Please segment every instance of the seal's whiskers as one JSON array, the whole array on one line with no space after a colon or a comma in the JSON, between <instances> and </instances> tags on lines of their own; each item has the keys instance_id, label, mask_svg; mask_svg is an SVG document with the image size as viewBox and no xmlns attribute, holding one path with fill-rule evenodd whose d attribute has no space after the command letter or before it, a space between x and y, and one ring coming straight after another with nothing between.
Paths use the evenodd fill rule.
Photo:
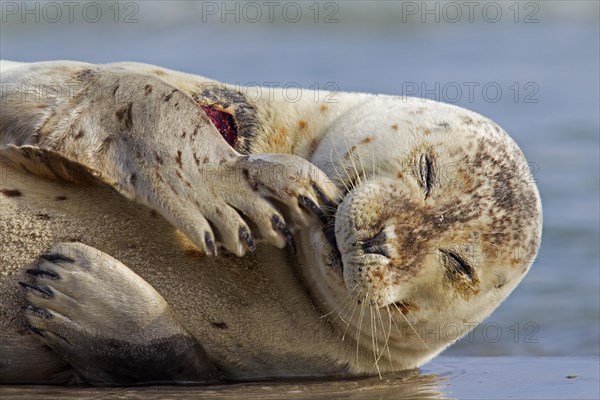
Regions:
<instances>
[{"instance_id":1,"label":"seal's whiskers","mask_svg":"<svg viewBox=\"0 0 600 400\"><path fill-rule=\"evenodd\" d=\"M354 146L350 146L350 144L347 138L344 138L344 143L346 147L347 153L349 157L351 164L355 174L355 179L359 182L357 183L362 184L362 181L361 176L356 166L354 158L355 151L356 147Z\"/></svg>"},{"instance_id":2,"label":"seal's whiskers","mask_svg":"<svg viewBox=\"0 0 600 400\"><path fill-rule=\"evenodd\" d=\"M350 174L348 172L347 168L342 168L345 173L345 174L348 179L348 183L354 190L356 187L354 180ZM344 159L340 155L337 149L337 147L333 146L332 147L335 152L337 157L337 161L339 161L340 165L344 165ZM333 163L335 164L332 164L336 170L335 165L337 165L337 163ZM344 186L346 186L345 183Z\"/></svg>"},{"instance_id":3,"label":"seal's whiskers","mask_svg":"<svg viewBox=\"0 0 600 400\"><path fill-rule=\"evenodd\" d=\"M373 311L373 305L370 304L369 307L370 318L371 330L372 348L374 360L374 365L376 369L380 379L382 379L381 372L378 363L379 357L378 359L379 350L377 337L377 333L375 315Z\"/></svg>"},{"instance_id":4,"label":"seal's whiskers","mask_svg":"<svg viewBox=\"0 0 600 400\"><path fill-rule=\"evenodd\" d=\"M429 348L426 343L421 337L418 333L417 331L411 323L396 304L397 303L392 303L402 317L407 323L419 339L425 346L427 348ZM397 330L398 328L398 326L396 324ZM400 331L398 330L398 331L400 334L401 335Z\"/></svg>"},{"instance_id":5,"label":"seal's whiskers","mask_svg":"<svg viewBox=\"0 0 600 400\"><path fill-rule=\"evenodd\" d=\"M344 186L346 193L349 193L352 189L347 185L345 181L342 177L333 160L333 150L334 150L333 146L330 152L330 162L336 174L338 179L343 186ZM342 199L343 194L340 194L340 200ZM339 159L339 155L338 153L338 157Z\"/></svg>"},{"instance_id":6,"label":"seal's whiskers","mask_svg":"<svg viewBox=\"0 0 600 400\"><path fill-rule=\"evenodd\" d=\"M358 304L358 301L352 303L354 303L354 305L349 321L352 321L354 315L359 303ZM345 336L349 326L350 326L350 324L349 322L344 331L344 333L342 336L342 341L344 341L345 340ZM359 292L355 298L355 299L358 298L358 297L364 288L362 288Z\"/></svg>"},{"instance_id":7,"label":"seal's whiskers","mask_svg":"<svg viewBox=\"0 0 600 400\"><path fill-rule=\"evenodd\" d=\"M363 161L363 157L361 152L360 149L357 149L357 153L358 159L360 163L363 178L367 179L367 175Z\"/></svg>"},{"instance_id":8,"label":"seal's whiskers","mask_svg":"<svg viewBox=\"0 0 600 400\"><path fill-rule=\"evenodd\" d=\"M342 301L340 301L341 304L337 307L329 312L321 316L320 318L324 318L338 311L339 309L340 313L347 305L347 304L351 304L351 302L347 302L348 298L352 296L354 291L360 285L359 281L355 286L346 296Z\"/></svg>"},{"instance_id":9,"label":"seal's whiskers","mask_svg":"<svg viewBox=\"0 0 600 400\"><path fill-rule=\"evenodd\" d=\"M387 350L388 356L390 363L392 371L393 372L394 370L391 357L389 346L389 340L391 333L391 321L392 320L388 321L389 325L387 335L385 328L382 316L381 317L381 312L379 308L377 308L378 317L381 324L381 328L384 333L386 338L385 341L382 351L379 353L377 361L379 361L379 360L383 354L383 350ZM391 316L387 307L386 305L386 310L388 310L388 315L391 319Z\"/></svg>"},{"instance_id":10,"label":"seal's whiskers","mask_svg":"<svg viewBox=\"0 0 600 400\"><path fill-rule=\"evenodd\" d=\"M393 363L393 358L392 360L389 344L389 340L391 336L392 326L392 316L388 306L386 306L386 308L388 315L388 333L386 339L386 344L388 356L392 373L394 373L395 369Z\"/></svg>"},{"instance_id":11,"label":"seal's whiskers","mask_svg":"<svg viewBox=\"0 0 600 400\"><path fill-rule=\"evenodd\" d=\"M361 332L360 330L362 325L362 319L364 315L364 312L365 304L367 300L369 294L368 290L363 300L362 299L361 309L359 317L359 323L357 326L357 331L356 335L357 339L356 348L356 360L358 364L359 362L359 352Z\"/></svg>"}]
</instances>

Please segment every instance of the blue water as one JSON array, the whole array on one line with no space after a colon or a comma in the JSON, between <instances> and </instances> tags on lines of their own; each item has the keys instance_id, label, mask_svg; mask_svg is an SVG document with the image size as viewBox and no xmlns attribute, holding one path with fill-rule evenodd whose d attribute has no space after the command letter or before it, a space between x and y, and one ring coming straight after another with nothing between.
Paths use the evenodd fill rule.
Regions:
<instances>
[{"instance_id":1,"label":"blue water","mask_svg":"<svg viewBox=\"0 0 600 400\"><path fill-rule=\"evenodd\" d=\"M425 400L443 399L484 400L510 399L595 400L600 398L599 365L597 357L449 357L443 356L436 359L421 369L420 373L414 370L398 373L392 376L348 379L316 380L301 380L282 382L259 382L209 386L183 386L99 387L87 387L11 386L0 386L0 398L35 400L52 398L86 400L94 400L111 398L144 399L172 399L183 400L203 398L229 400L242 398L248 400L281 399L309 400L316 399L331 400L343 398L361 400L366 399L393 400L402 399Z\"/></svg>"},{"instance_id":2,"label":"blue water","mask_svg":"<svg viewBox=\"0 0 600 400\"><path fill-rule=\"evenodd\" d=\"M339 3L338 24L296 23L221 23L217 20L202 21L198 3L184 2L175 7L159 2L138 2L138 23L127 24L104 21L94 24L76 19L74 23L20 22L11 17L0 27L1 58L28 61L54 59L72 59L96 62L130 60L147 62L241 84L277 82L315 88L332 82L341 90L417 95L449 101L486 115L500 124L515 138L532 164L544 205L544 226L542 247L533 269L512 295L474 334L450 348L448 355L600 355L599 152L599 92L599 18L592 2L568 2L567 9L557 2L538 2L537 24L513 23L509 17L497 23L402 23L397 14L375 11L367 5ZM469 99L468 86L475 88ZM503 91L499 98L495 91L498 87Z\"/></svg>"}]
</instances>

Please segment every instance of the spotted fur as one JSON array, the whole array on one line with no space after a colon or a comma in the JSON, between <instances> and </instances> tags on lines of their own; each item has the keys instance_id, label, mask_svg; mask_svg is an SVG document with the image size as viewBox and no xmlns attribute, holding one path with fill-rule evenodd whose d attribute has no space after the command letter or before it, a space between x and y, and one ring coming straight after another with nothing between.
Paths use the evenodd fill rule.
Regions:
<instances>
[{"instance_id":1,"label":"spotted fur","mask_svg":"<svg viewBox=\"0 0 600 400\"><path fill-rule=\"evenodd\" d=\"M14 101L25 93L4 85L1 130L3 180L0 189L2 235L0 259L0 327L6 334L0 342L8 361L0 360L0 372L12 382L66 383L78 376L77 352L51 354L39 343L62 339L41 337L50 312L71 313L74 322L92 320L81 311L44 298L46 285L52 291L53 275L35 265L40 255L60 242L90 245L92 254L82 262L101 267L64 276L81 281L68 288L70 295L98 310L118 308L118 313L99 312L91 327L105 331L130 319L140 324L153 308L143 304L167 302L179 321L162 328L177 332L169 342L177 349L197 348L188 338L198 341L224 377L238 380L282 377L378 374L416 367L426 362L487 317L514 289L532 265L540 243L542 215L540 197L521 150L499 126L486 118L461 108L425 100L366 94L305 92L300 102L289 103L281 90L252 100L234 87L200 77L141 64L128 63L105 66L62 62L27 66L2 62L3 81L47 83L46 77L74 80L82 85L68 100ZM228 146L201 108L215 107L233 118L239 139ZM217 241L255 253L254 258L215 257ZM146 288L137 278L149 283L143 294L134 295L127 308L114 282ZM100 357L109 342L97 341L95 347L82 344L81 353L95 356L94 367L111 360ZM193 230L199 214L209 221L211 230ZM135 349L150 349L144 339L127 338ZM118 259L119 268L102 268L109 254ZM457 326L454 336L440 336L439 327ZM267 245L289 243L289 253ZM28 334L22 306L33 329ZM254 241L254 234L273 240ZM27 353L40 354L35 363ZM126 201L120 193L138 202Z\"/></svg>"}]
</instances>

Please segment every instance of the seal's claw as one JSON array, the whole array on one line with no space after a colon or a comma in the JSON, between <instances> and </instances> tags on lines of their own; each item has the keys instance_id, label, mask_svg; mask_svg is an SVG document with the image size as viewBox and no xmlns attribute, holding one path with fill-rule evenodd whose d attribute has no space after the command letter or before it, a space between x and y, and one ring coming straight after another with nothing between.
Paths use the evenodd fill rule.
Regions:
<instances>
[{"instance_id":1,"label":"seal's claw","mask_svg":"<svg viewBox=\"0 0 600 400\"><path fill-rule=\"evenodd\" d=\"M48 279L55 280L60 279L60 276L55 272L45 269L37 267L33 268L30 268L26 270L27 273L36 276Z\"/></svg>"},{"instance_id":2,"label":"seal's claw","mask_svg":"<svg viewBox=\"0 0 600 400\"><path fill-rule=\"evenodd\" d=\"M314 201L306 196L300 195L298 199L299 204L312 213L318 218L321 223L325 224L327 223L327 219L325 214Z\"/></svg>"},{"instance_id":3,"label":"seal's claw","mask_svg":"<svg viewBox=\"0 0 600 400\"><path fill-rule=\"evenodd\" d=\"M54 297L54 294L50 288L33 284L31 284L24 282L19 282L19 283L23 288L31 293L33 293L44 298L50 298Z\"/></svg>"},{"instance_id":4,"label":"seal's claw","mask_svg":"<svg viewBox=\"0 0 600 400\"><path fill-rule=\"evenodd\" d=\"M239 236L241 240L245 243L248 249L252 255L256 255L256 246L254 240L252 236L245 227L240 227L239 230Z\"/></svg>"},{"instance_id":5,"label":"seal's claw","mask_svg":"<svg viewBox=\"0 0 600 400\"><path fill-rule=\"evenodd\" d=\"M272 225L274 229L282 234L288 244L291 248L293 253L297 252L296 251L294 239L292 234L288 227L281 219L278 215L273 215L272 220Z\"/></svg>"},{"instance_id":6,"label":"seal's claw","mask_svg":"<svg viewBox=\"0 0 600 400\"><path fill-rule=\"evenodd\" d=\"M40 258L42 258L49 261L54 262L60 261L72 263L74 260L62 254L56 253L44 253L40 255Z\"/></svg>"},{"instance_id":7,"label":"seal's claw","mask_svg":"<svg viewBox=\"0 0 600 400\"><path fill-rule=\"evenodd\" d=\"M25 306L24 305L23 309L25 312L33 316L39 317L45 319L50 319L54 316L47 310L48 309L35 307L29 304Z\"/></svg>"},{"instance_id":8,"label":"seal's claw","mask_svg":"<svg viewBox=\"0 0 600 400\"><path fill-rule=\"evenodd\" d=\"M47 336L44 330L31 326L30 325L29 329L31 332L43 338L47 338Z\"/></svg>"},{"instance_id":9,"label":"seal's claw","mask_svg":"<svg viewBox=\"0 0 600 400\"><path fill-rule=\"evenodd\" d=\"M217 250L213 239L212 238L211 234L209 232L205 232L205 236L204 236L206 252L209 255L217 255Z\"/></svg>"},{"instance_id":10,"label":"seal's claw","mask_svg":"<svg viewBox=\"0 0 600 400\"><path fill-rule=\"evenodd\" d=\"M337 201L333 200L327 196L319 186L313 181L311 181L311 185L318 199L322 206L326 210L326 214L329 213L333 214L333 212L337 207Z\"/></svg>"}]
</instances>

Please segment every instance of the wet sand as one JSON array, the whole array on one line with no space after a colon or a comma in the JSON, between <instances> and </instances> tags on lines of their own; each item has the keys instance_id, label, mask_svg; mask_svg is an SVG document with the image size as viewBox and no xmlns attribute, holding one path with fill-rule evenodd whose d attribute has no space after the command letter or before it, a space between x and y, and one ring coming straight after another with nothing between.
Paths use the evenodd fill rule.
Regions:
<instances>
[{"instance_id":1,"label":"wet sand","mask_svg":"<svg viewBox=\"0 0 600 400\"><path fill-rule=\"evenodd\" d=\"M190 399L203 398L226 399L333 399L341 398L354 399L501 399L600 399L600 358L596 357L439 357L419 370L409 371L391 376L362 378L358 379L280 382L261 382L212 386L182 387L95 388L83 387L70 388L42 386L10 386L0 387L0 398L5 399L133 399L137 398L152 399Z\"/></svg>"}]
</instances>

